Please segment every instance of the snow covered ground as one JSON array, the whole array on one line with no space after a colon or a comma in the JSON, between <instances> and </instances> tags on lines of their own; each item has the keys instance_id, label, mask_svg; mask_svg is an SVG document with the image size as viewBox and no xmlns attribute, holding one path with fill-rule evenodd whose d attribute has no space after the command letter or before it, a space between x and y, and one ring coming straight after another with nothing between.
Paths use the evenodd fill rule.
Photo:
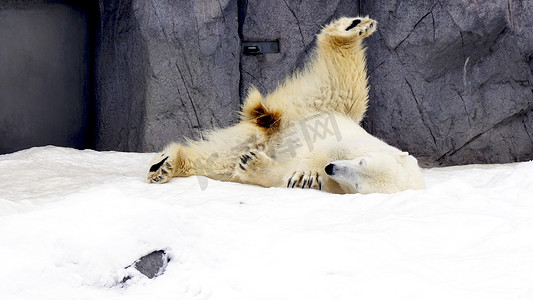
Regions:
<instances>
[{"instance_id":1,"label":"snow covered ground","mask_svg":"<svg viewBox=\"0 0 533 300\"><path fill-rule=\"evenodd\" d=\"M153 185L145 183L145 174L153 154L84 151L55 147L40 147L0 156L0 299L7 299L269 299L533 299L533 162L503 165L450 167L424 170L427 189L420 191L408 191L391 195L334 195L317 191L259 187L220 182L197 177L174 179L169 184ZM165 249L172 257L164 274L154 279L147 278L128 266L139 257L159 249ZM134 277L124 284L120 283L127 274Z\"/></svg>"}]
</instances>

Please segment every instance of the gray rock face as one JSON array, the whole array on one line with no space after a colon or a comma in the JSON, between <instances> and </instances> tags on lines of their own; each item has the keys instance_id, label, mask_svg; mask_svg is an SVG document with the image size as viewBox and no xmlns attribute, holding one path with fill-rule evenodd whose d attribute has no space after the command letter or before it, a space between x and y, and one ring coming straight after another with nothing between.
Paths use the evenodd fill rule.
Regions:
<instances>
[{"instance_id":1,"label":"gray rock face","mask_svg":"<svg viewBox=\"0 0 533 300\"><path fill-rule=\"evenodd\" d=\"M473 163L498 163L533 159L533 82L532 69L533 41L533 5L520 1L495 1L465 1L363 1L362 12L369 14L379 22L379 33L367 40L371 105L366 120L366 127L372 133L388 142L413 153L425 165L449 165Z\"/></svg>"},{"instance_id":2,"label":"gray rock face","mask_svg":"<svg viewBox=\"0 0 533 300\"><path fill-rule=\"evenodd\" d=\"M379 31L367 40L370 93L370 106L364 125L369 132L396 146L412 153L426 166L478 163L496 163L533 159L533 6L530 2L514 0L460 1L312 1L295 2L282 0L262 1L153 1L137 0L117 1L100 0L101 20L99 30L96 91L98 111L98 129L97 148L132 151L158 151L168 142L184 136L198 138L202 130L227 126L237 121L236 111L249 86L253 84L262 92L268 92L293 71L304 64L315 43L314 37L324 23L343 15L369 15L379 22ZM240 41L279 41L280 53L249 56L240 54Z\"/></svg>"},{"instance_id":3,"label":"gray rock face","mask_svg":"<svg viewBox=\"0 0 533 300\"><path fill-rule=\"evenodd\" d=\"M322 26L339 17L359 15L357 1L342 0L338 1L299 1L273 0L271 1L243 1L241 8L241 38L246 41L279 41L280 53L262 55L246 56L241 56L241 96L245 97L247 89L252 85L256 87L263 93L271 91L286 77L305 64L315 45L315 35L321 30Z\"/></svg>"},{"instance_id":4,"label":"gray rock face","mask_svg":"<svg viewBox=\"0 0 533 300\"><path fill-rule=\"evenodd\" d=\"M145 103L147 99L146 88L149 72L149 61L145 43L140 33L140 25L134 17L132 1L117 2L113 1L101 1L99 6L101 18L98 30L98 39L96 47L96 66L95 70L96 80L95 90L96 102L96 148L101 150L142 151L145 121Z\"/></svg>"},{"instance_id":5,"label":"gray rock face","mask_svg":"<svg viewBox=\"0 0 533 300\"><path fill-rule=\"evenodd\" d=\"M99 34L97 69L98 135L96 141L98 149L111 149L131 151L152 151L159 150L170 141L184 137L199 137L202 131L216 127L224 127L236 120L239 107L239 60L240 44L238 36L237 5L236 1L146 1L142 0L116 1L100 0L101 19Z\"/></svg>"}]
</instances>

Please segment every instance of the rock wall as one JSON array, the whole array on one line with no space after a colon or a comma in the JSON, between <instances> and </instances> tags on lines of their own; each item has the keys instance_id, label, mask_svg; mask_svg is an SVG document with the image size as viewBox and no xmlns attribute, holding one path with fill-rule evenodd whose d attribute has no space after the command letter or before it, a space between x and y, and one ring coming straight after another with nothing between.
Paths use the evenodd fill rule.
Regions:
<instances>
[{"instance_id":1,"label":"rock wall","mask_svg":"<svg viewBox=\"0 0 533 300\"><path fill-rule=\"evenodd\" d=\"M140 33L140 26L133 13L133 6L131 2L103 1L99 3L100 17L96 47L95 76L96 116L97 121L95 142L97 149L104 150L135 151L143 151L144 141L144 128L147 121L145 117L145 102L153 95L147 95L146 81L150 79L149 59L144 39Z\"/></svg>"},{"instance_id":2,"label":"rock wall","mask_svg":"<svg viewBox=\"0 0 533 300\"><path fill-rule=\"evenodd\" d=\"M249 86L253 84L263 92L271 90L287 75L304 64L314 45L314 36L326 22L343 15L369 15L379 22L378 32L367 40L370 89L370 106L364 125L371 133L415 155L425 166L506 162L533 159L533 6L530 1L509 0L467 1L454 0L448 1L293 1L283 0L261 1L192 1L130 0L120 1L100 0L100 20L97 53L97 81L98 125L97 148L132 151L154 151L183 136L198 138L203 130L230 125L237 121L239 105ZM280 52L250 56L241 54L240 41L279 41Z\"/></svg>"},{"instance_id":3,"label":"rock wall","mask_svg":"<svg viewBox=\"0 0 533 300\"><path fill-rule=\"evenodd\" d=\"M379 22L379 33L368 40L369 56L368 61L371 105L366 120L366 126L369 131L389 142L413 153L426 165L449 165L475 163L500 163L533 159L533 61L533 3L529 1L454 1L363 1L361 13L370 15Z\"/></svg>"},{"instance_id":4,"label":"rock wall","mask_svg":"<svg viewBox=\"0 0 533 300\"><path fill-rule=\"evenodd\" d=\"M96 95L98 106L98 125L96 143L97 149L109 149L127 151L156 151L172 140L180 140L184 136L198 138L203 130L227 126L236 120L239 107L239 60L240 44L238 36L237 5L236 1L159 1L131 0L121 1L101 0L99 32L96 67Z\"/></svg>"}]
</instances>

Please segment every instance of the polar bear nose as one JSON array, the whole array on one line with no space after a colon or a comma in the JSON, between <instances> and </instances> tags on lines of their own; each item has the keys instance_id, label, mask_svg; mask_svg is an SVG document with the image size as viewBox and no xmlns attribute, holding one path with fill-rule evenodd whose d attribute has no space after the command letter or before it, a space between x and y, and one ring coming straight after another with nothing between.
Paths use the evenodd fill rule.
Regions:
<instances>
[{"instance_id":1,"label":"polar bear nose","mask_svg":"<svg viewBox=\"0 0 533 300\"><path fill-rule=\"evenodd\" d=\"M325 171L327 175L333 175L333 170L334 164L330 164L332 163L328 164L325 168Z\"/></svg>"}]
</instances>

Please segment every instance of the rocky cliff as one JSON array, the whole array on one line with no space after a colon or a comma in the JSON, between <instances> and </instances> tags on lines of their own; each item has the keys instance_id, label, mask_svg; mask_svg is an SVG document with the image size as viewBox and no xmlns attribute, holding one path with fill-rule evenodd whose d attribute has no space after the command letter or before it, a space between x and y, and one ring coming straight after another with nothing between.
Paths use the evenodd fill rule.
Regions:
<instances>
[{"instance_id":1,"label":"rocky cliff","mask_svg":"<svg viewBox=\"0 0 533 300\"><path fill-rule=\"evenodd\" d=\"M249 86L253 84L263 92L269 91L287 75L304 64L314 45L314 37L324 23L343 15L368 15L379 21L379 31L367 40L370 89L370 106L364 125L371 133L415 155L426 166L519 161L533 159L533 2L512 0L464 1L303 1L274 0L268 1L186 1L132 0L116 1L100 0L100 18L97 53L98 149L156 151L172 140L179 140L183 136L199 138L202 130L227 126L236 122L239 105ZM240 46L242 41L276 41L279 45L279 53L243 55Z\"/></svg>"}]
</instances>

